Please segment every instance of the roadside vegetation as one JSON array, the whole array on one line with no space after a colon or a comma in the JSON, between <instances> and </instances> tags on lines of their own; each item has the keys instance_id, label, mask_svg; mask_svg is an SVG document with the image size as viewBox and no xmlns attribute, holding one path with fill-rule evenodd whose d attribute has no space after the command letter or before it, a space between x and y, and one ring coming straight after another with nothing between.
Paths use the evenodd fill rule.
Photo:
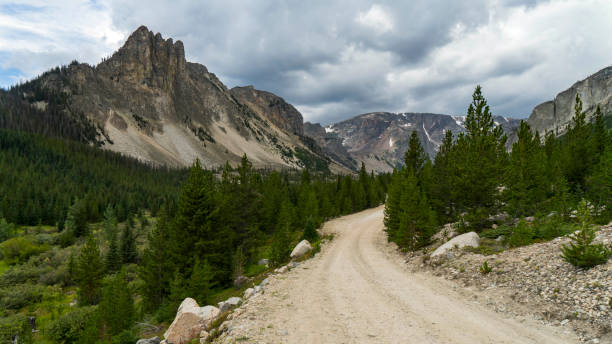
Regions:
<instances>
[{"instance_id":1,"label":"roadside vegetation","mask_svg":"<svg viewBox=\"0 0 612 344\"><path fill-rule=\"evenodd\" d=\"M548 132L542 137L523 121L520 126L510 152L506 151L507 139L500 125L495 123L480 87L477 87L467 112L465 132L455 136L448 131L433 162L425 153L416 133L412 133L409 148L405 155L405 166L394 170L389 187L388 198L385 209L385 225L389 240L408 250L416 250L428 246L440 225L451 222L459 233L474 231L482 238L480 247L469 250L485 254L495 254L507 248L519 247L568 235L574 240L562 249L563 259L580 268L587 268L606 262L612 254L612 247L594 243L596 231L592 224L607 224L612 218L612 136L606 128L601 112L598 106L592 122L588 122L580 98L576 96L575 115L563 134Z\"/></svg>"}]
</instances>

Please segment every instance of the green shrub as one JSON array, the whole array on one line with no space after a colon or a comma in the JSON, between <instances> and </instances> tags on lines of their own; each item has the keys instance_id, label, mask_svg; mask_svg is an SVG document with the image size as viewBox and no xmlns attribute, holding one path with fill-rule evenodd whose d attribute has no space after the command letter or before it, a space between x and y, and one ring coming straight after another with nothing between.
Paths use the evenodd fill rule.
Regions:
<instances>
[{"instance_id":1,"label":"green shrub","mask_svg":"<svg viewBox=\"0 0 612 344\"><path fill-rule=\"evenodd\" d=\"M12 343L14 335L18 335L19 339L19 343L32 343L32 334L29 322L26 316L21 314L19 315L14 315L6 317L0 317L0 343Z\"/></svg>"},{"instance_id":2,"label":"green shrub","mask_svg":"<svg viewBox=\"0 0 612 344\"><path fill-rule=\"evenodd\" d=\"M480 267L479 269L482 275L483 274L487 274L491 272L492 270L493 269L489 266L487 261L484 261Z\"/></svg>"},{"instance_id":3,"label":"green shrub","mask_svg":"<svg viewBox=\"0 0 612 344\"><path fill-rule=\"evenodd\" d=\"M54 269L50 269L39 276L38 282L45 285L54 285L58 284L66 286L70 284L71 280L68 270L67 266L61 266Z\"/></svg>"},{"instance_id":4,"label":"green shrub","mask_svg":"<svg viewBox=\"0 0 612 344\"><path fill-rule=\"evenodd\" d=\"M533 243L533 234L534 236L533 229L524 221L522 220L514 227L512 235L508 238L508 244L512 247L518 247L528 245Z\"/></svg>"},{"instance_id":5,"label":"green shrub","mask_svg":"<svg viewBox=\"0 0 612 344\"><path fill-rule=\"evenodd\" d=\"M13 236L15 231L14 230L14 226L6 221L4 218L0 218L0 242L7 240Z\"/></svg>"},{"instance_id":6,"label":"green shrub","mask_svg":"<svg viewBox=\"0 0 612 344\"><path fill-rule=\"evenodd\" d=\"M499 227L494 229L490 229L483 231L480 235L481 238L495 239L502 235L506 236L507 237L511 235L512 233L512 228L507 226L501 226Z\"/></svg>"},{"instance_id":7,"label":"green shrub","mask_svg":"<svg viewBox=\"0 0 612 344\"><path fill-rule=\"evenodd\" d=\"M569 245L563 245L561 249L564 260L579 268L590 268L606 262L612 255L612 246L607 246L603 244L592 244L596 236L595 230L591 223L590 213L586 201L582 200L578 207L578 217L580 224L580 230L570 236L572 240Z\"/></svg>"},{"instance_id":8,"label":"green shrub","mask_svg":"<svg viewBox=\"0 0 612 344\"><path fill-rule=\"evenodd\" d=\"M85 331L91 320L95 314L95 307L80 307L75 309L75 310L60 317L51 324L48 330L49 337L57 342L64 343L78 343L81 336Z\"/></svg>"},{"instance_id":9,"label":"green shrub","mask_svg":"<svg viewBox=\"0 0 612 344\"><path fill-rule=\"evenodd\" d=\"M0 244L0 252L5 261L10 264L14 264L24 262L31 256L40 254L48 250L49 246L45 244L40 245L36 244L31 236L24 236L20 237L14 237Z\"/></svg>"},{"instance_id":10,"label":"green shrub","mask_svg":"<svg viewBox=\"0 0 612 344\"><path fill-rule=\"evenodd\" d=\"M45 267L35 266L29 263L21 265L14 266L0 275L0 288L9 287L13 285L36 281L40 275L52 269L49 267Z\"/></svg>"},{"instance_id":11,"label":"green shrub","mask_svg":"<svg viewBox=\"0 0 612 344\"><path fill-rule=\"evenodd\" d=\"M249 277L252 277L258 275L266 270L268 268L264 265L253 264L249 265L248 265L245 270L245 275Z\"/></svg>"},{"instance_id":12,"label":"green shrub","mask_svg":"<svg viewBox=\"0 0 612 344\"><path fill-rule=\"evenodd\" d=\"M554 214L549 217L542 219L538 219L534 224L534 236L536 239L551 240L555 238L563 236L573 232L577 229L575 225L571 223L564 222L562 216Z\"/></svg>"},{"instance_id":13,"label":"green shrub","mask_svg":"<svg viewBox=\"0 0 612 344\"><path fill-rule=\"evenodd\" d=\"M0 307L7 309L14 309L14 310L22 308L30 304L38 303L43 299L44 287L38 285L26 284L19 284L21 285L16 285L6 288L0 289Z\"/></svg>"},{"instance_id":14,"label":"green shrub","mask_svg":"<svg viewBox=\"0 0 612 344\"><path fill-rule=\"evenodd\" d=\"M112 343L117 344L132 344L138 341L139 340L139 336L138 336L133 332L129 330L125 330L120 333L112 338Z\"/></svg>"}]
</instances>

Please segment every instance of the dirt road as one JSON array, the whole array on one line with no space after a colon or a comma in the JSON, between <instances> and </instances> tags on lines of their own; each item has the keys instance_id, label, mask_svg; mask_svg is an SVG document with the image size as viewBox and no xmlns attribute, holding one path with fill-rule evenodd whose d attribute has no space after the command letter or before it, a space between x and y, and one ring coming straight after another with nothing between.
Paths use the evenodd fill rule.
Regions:
<instances>
[{"instance_id":1,"label":"dirt road","mask_svg":"<svg viewBox=\"0 0 612 344\"><path fill-rule=\"evenodd\" d=\"M530 320L518 321L486 309L472 300L467 300L454 290L450 282L426 275L409 273L399 254L386 241L383 230L383 207L336 219L325 224L323 231L336 234L333 241L324 247L320 254L289 272L272 278L264 293L253 298L237 312L231 323L233 337L243 342L270 343L518 343L578 343L577 338L557 328L548 327Z\"/></svg>"}]
</instances>

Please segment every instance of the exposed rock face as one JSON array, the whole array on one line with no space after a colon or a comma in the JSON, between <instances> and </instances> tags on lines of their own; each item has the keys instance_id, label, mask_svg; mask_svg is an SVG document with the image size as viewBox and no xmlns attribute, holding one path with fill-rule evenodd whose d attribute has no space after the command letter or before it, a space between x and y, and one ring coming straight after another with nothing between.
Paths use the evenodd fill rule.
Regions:
<instances>
[{"instance_id":1,"label":"exposed rock face","mask_svg":"<svg viewBox=\"0 0 612 344\"><path fill-rule=\"evenodd\" d=\"M477 233L473 232L469 232L455 237L441 246L436 249L431 255L432 259L434 257L440 256L453 249L454 248L462 248L467 246L474 247L479 247L480 239Z\"/></svg>"},{"instance_id":2,"label":"exposed rock face","mask_svg":"<svg viewBox=\"0 0 612 344\"><path fill-rule=\"evenodd\" d=\"M365 162L367 170L389 171L403 162L404 154L407 149L412 131L416 131L426 152L433 157L442 141L446 130L450 130L455 134L465 131L464 122L466 117L424 113L403 113L399 114L384 112L377 112L360 115L348 120L333 124L325 128L328 135L335 135L342 140L342 144L355 160ZM499 116L494 116L496 124L501 125L507 133L511 132L520 124L520 120L512 119Z\"/></svg>"},{"instance_id":3,"label":"exposed rock face","mask_svg":"<svg viewBox=\"0 0 612 344\"><path fill-rule=\"evenodd\" d=\"M304 134L314 139L318 145L322 147L324 152L333 159L354 170L358 168L358 162L349 153L346 148L342 143L343 139L333 132L328 132L318 123L304 122Z\"/></svg>"},{"instance_id":4,"label":"exposed rock face","mask_svg":"<svg viewBox=\"0 0 612 344\"><path fill-rule=\"evenodd\" d=\"M574 109L576 94L579 95L583 103L583 108L587 113L587 119L591 118L597 106L600 105L603 114L608 116L612 115L612 66L603 69L583 80L577 82L568 89L558 94L554 100L545 102L535 107L532 112L528 120L529 125L543 134L547 131L551 131L561 133L565 132L574 114Z\"/></svg>"},{"instance_id":5,"label":"exposed rock face","mask_svg":"<svg viewBox=\"0 0 612 344\"><path fill-rule=\"evenodd\" d=\"M303 139L302 115L292 106L273 94L248 88L238 88L231 92L203 65L187 62L182 42L165 39L142 26L135 31L118 51L95 67L74 63L65 68L51 71L36 80L43 87L66 95L69 99L71 111L82 113L98 127L99 140L104 142L104 147L151 163L178 166L190 165L197 157L207 169L229 161L236 164L245 152L255 167L278 168L289 167L304 168L307 161L317 159L324 168L328 165L334 172L346 170L322 154L321 148Z\"/></svg>"},{"instance_id":6,"label":"exposed rock face","mask_svg":"<svg viewBox=\"0 0 612 344\"><path fill-rule=\"evenodd\" d=\"M290 133L300 135L304 135L303 124L303 118L300 112L282 98L269 92L254 89L253 86L247 86L245 87L235 87L230 90L231 94L240 102L248 106L259 115L267 118L279 128Z\"/></svg>"}]
</instances>

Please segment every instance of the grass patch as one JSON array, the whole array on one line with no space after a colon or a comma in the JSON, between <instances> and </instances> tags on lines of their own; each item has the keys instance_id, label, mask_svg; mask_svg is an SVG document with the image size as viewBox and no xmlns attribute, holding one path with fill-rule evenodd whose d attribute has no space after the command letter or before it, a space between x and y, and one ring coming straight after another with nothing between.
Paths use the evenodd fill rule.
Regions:
<instances>
[{"instance_id":1,"label":"grass patch","mask_svg":"<svg viewBox=\"0 0 612 344\"><path fill-rule=\"evenodd\" d=\"M505 250L505 246L503 242L497 241L493 239L482 238L478 247L468 247L470 246L464 248L465 251L483 255L487 256L490 255L497 254Z\"/></svg>"},{"instance_id":2,"label":"grass patch","mask_svg":"<svg viewBox=\"0 0 612 344\"><path fill-rule=\"evenodd\" d=\"M0 274L4 273L5 271L9 269L9 266L7 262L3 260L0 260Z\"/></svg>"}]
</instances>

